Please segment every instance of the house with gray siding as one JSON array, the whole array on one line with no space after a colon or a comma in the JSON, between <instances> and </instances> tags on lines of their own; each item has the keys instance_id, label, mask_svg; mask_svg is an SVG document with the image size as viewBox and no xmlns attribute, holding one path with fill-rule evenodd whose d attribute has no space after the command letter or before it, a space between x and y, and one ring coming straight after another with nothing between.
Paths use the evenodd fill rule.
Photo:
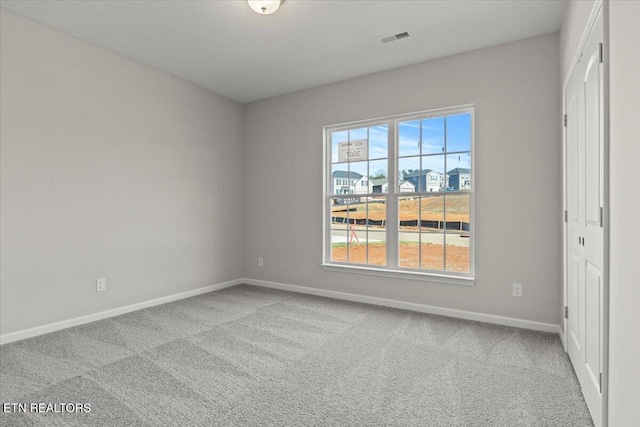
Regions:
<instances>
[{"instance_id":1,"label":"house with gray siding","mask_svg":"<svg viewBox=\"0 0 640 427\"><path fill-rule=\"evenodd\" d=\"M409 182L415 187L417 191L424 191L431 192L444 191L446 186L444 174L438 172L430 169L425 169L421 171L419 170L411 171L403 175L403 180Z\"/></svg>"},{"instance_id":2,"label":"house with gray siding","mask_svg":"<svg viewBox=\"0 0 640 427\"><path fill-rule=\"evenodd\" d=\"M457 168L450 170L447 174L449 178L449 186L454 190L471 190L471 170L467 168Z\"/></svg>"}]
</instances>

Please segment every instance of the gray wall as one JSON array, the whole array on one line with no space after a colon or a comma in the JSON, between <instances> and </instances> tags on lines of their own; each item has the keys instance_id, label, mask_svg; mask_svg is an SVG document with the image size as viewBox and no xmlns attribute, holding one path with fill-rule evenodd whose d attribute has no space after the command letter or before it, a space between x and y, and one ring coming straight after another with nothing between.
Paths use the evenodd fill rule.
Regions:
<instances>
[{"instance_id":1,"label":"gray wall","mask_svg":"<svg viewBox=\"0 0 640 427\"><path fill-rule=\"evenodd\" d=\"M640 86L640 49L638 43L640 39L640 2L610 1L609 5L610 87L610 297L609 375L610 401L609 415L611 427L629 426L640 421L640 279L640 199L637 192L640 187Z\"/></svg>"},{"instance_id":2,"label":"gray wall","mask_svg":"<svg viewBox=\"0 0 640 427\"><path fill-rule=\"evenodd\" d=\"M245 107L245 250L246 254L245 277L500 315L556 324L560 324L561 284L561 96L558 34L552 34L476 51L249 104ZM322 126L327 125L469 103L476 104L476 283L473 288L334 272L322 270ZM524 298L512 298L511 291L512 282L524 283ZM256 265L260 255L266 262L262 269Z\"/></svg>"},{"instance_id":3,"label":"gray wall","mask_svg":"<svg viewBox=\"0 0 640 427\"><path fill-rule=\"evenodd\" d=\"M243 207L242 167L243 109L241 105L87 43L0 9L1 196L0 321L2 334L122 306L243 277L243 225L237 218ZM107 292L96 293L95 279L107 277Z\"/></svg>"}]
</instances>

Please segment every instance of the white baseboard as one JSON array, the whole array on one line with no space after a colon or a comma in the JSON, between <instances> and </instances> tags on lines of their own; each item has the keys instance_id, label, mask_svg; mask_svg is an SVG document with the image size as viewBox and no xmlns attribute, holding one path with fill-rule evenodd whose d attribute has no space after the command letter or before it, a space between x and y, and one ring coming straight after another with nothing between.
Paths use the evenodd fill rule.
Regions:
<instances>
[{"instance_id":1,"label":"white baseboard","mask_svg":"<svg viewBox=\"0 0 640 427\"><path fill-rule=\"evenodd\" d=\"M402 309L463 319L547 332L558 333L564 345L564 339L560 325L467 311L413 303L396 300L294 285L244 278L221 283L201 288L96 313L6 334L0 336L0 345L96 321L194 296L199 295L245 283L252 285L283 290L369 304Z\"/></svg>"},{"instance_id":2,"label":"white baseboard","mask_svg":"<svg viewBox=\"0 0 640 427\"><path fill-rule=\"evenodd\" d=\"M142 302L100 312L40 326L11 333L0 335L0 345L53 332L67 328L84 324L151 307L194 296L211 292L244 283L243 279L237 279L230 281L221 283L197 289Z\"/></svg>"},{"instance_id":3,"label":"white baseboard","mask_svg":"<svg viewBox=\"0 0 640 427\"><path fill-rule=\"evenodd\" d=\"M395 300L329 290L279 283L260 280L245 278L242 283L258 286L314 295L338 299L396 308L419 312L477 321L507 326L553 333L560 333L561 329L559 325L527 320L501 316L468 311L426 305Z\"/></svg>"}]
</instances>

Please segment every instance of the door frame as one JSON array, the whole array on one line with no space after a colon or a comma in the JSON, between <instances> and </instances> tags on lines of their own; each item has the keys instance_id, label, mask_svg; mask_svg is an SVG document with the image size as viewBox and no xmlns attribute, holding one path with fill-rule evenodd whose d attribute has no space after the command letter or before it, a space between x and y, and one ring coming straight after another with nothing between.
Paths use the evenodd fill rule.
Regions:
<instances>
[{"instance_id":1,"label":"door frame","mask_svg":"<svg viewBox=\"0 0 640 427\"><path fill-rule=\"evenodd\" d=\"M603 373L602 384L602 427L608 427L608 406L609 350L609 219L610 215L609 204L609 85L609 0L595 0L588 20L566 76L563 76L562 100L563 120L567 113L567 90L572 77L585 46L589 35L593 28L599 14L602 14L603 26L603 167L603 206L604 210L603 219L603 319L602 354ZM566 179L567 167L567 127L563 125L562 152L562 192L563 204L562 208L563 238L562 258L563 264L563 293L562 316L563 323L560 336L564 350L567 352L567 335L568 321L564 314L564 308L568 303L568 273L567 269L568 229L564 214L567 208L567 184Z\"/></svg>"}]
</instances>

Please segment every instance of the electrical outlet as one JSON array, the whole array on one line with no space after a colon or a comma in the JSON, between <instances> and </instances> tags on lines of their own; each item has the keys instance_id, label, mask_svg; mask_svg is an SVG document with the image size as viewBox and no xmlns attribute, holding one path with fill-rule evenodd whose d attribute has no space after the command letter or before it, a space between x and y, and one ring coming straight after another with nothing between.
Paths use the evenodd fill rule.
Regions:
<instances>
[{"instance_id":1,"label":"electrical outlet","mask_svg":"<svg viewBox=\"0 0 640 427\"><path fill-rule=\"evenodd\" d=\"M515 297L522 297L523 295L523 284L513 283L512 296Z\"/></svg>"},{"instance_id":2,"label":"electrical outlet","mask_svg":"<svg viewBox=\"0 0 640 427\"><path fill-rule=\"evenodd\" d=\"M96 280L96 289L98 292L101 291L105 291L106 289L106 278L100 278Z\"/></svg>"},{"instance_id":3,"label":"electrical outlet","mask_svg":"<svg viewBox=\"0 0 640 427\"><path fill-rule=\"evenodd\" d=\"M258 260L258 265L259 267L263 267L264 266L264 262L263 258L259 257Z\"/></svg>"}]
</instances>

